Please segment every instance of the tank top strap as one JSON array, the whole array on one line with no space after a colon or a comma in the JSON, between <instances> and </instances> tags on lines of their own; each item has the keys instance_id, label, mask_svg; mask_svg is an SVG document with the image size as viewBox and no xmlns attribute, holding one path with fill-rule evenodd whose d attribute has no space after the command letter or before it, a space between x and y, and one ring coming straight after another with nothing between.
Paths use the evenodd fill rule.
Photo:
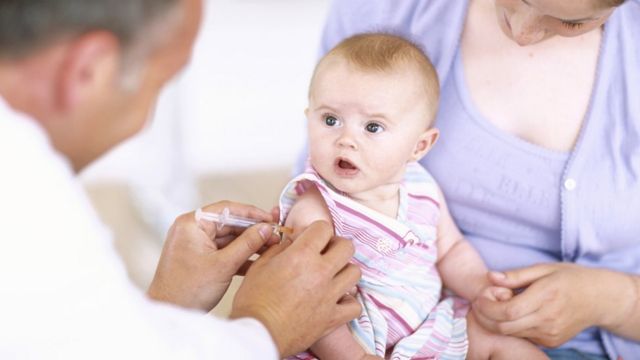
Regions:
<instances>
[{"instance_id":1,"label":"tank top strap","mask_svg":"<svg viewBox=\"0 0 640 360\"><path fill-rule=\"evenodd\" d=\"M407 167L400 195L400 207L398 216L398 220L406 224L414 230L423 243L430 243L436 240L436 233L440 212L440 206L442 199L439 188L435 180L423 166L416 162L411 162Z\"/></svg>"}]
</instances>

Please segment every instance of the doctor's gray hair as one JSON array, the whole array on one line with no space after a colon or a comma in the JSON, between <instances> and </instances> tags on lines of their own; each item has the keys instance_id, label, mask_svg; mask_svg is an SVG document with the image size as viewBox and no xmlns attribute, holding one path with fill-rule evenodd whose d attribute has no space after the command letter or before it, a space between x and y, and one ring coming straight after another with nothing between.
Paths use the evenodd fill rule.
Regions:
<instances>
[{"instance_id":1,"label":"doctor's gray hair","mask_svg":"<svg viewBox=\"0 0 640 360\"><path fill-rule=\"evenodd\" d=\"M177 4L181 0L0 0L0 58L19 58L27 55L60 39L77 36L90 31L101 30L113 33L119 40L123 48L128 49L145 30Z\"/></svg>"}]
</instances>

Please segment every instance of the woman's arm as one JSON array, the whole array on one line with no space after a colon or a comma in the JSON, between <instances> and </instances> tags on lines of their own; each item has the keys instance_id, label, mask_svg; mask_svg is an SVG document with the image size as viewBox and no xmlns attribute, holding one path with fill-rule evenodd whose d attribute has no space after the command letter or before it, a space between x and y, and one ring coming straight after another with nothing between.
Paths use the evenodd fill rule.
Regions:
<instances>
[{"instance_id":1,"label":"woman's arm","mask_svg":"<svg viewBox=\"0 0 640 360\"><path fill-rule=\"evenodd\" d=\"M630 285L632 289L631 296L628 300L628 305L622 307L628 309L619 313L623 316L619 317L618 321L614 321L609 324L605 323L602 327L613 333L636 341L640 341L640 276L635 275L616 273L622 276L628 278ZM624 282L621 279L621 286L624 286Z\"/></svg>"}]
</instances>

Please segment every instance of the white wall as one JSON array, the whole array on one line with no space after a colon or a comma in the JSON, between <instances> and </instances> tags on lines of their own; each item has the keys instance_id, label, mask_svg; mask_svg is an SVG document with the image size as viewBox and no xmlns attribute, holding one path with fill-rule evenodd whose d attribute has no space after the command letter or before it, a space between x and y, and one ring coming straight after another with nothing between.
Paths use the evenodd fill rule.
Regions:
<instances>
[{"instance_id":1,"label":"white wall","mask_svg":"<svg viewBox=\"0 0 640 360\"><path fill-rule=\"evenodd\" d=\"M181 76L174 81L162 96L154 120L143 134L127 142L85 171L82 178L86 183L119 182L142 184L147 188L168 189L170 184L189 182L192 178L203 174L291 166L304 142L304 116L308 81L316 59L319 39L329 0L208 0L205 17L191 64Z\"/></svg>"}]
</instances>

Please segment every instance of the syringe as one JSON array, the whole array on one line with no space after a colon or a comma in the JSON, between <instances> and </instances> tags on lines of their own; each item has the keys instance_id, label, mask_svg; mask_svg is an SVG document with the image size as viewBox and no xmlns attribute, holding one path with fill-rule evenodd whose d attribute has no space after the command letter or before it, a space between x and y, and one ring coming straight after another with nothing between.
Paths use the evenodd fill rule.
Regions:
<instances>
[{"instance_id":1,"label":"syringe","mask_svg":"<svg viewBox=\"0 0 640 360\"><path fill-rule=\"evenodd\" d=\"M218 230L220 230L225 226L231 226L247 228L261 222L259 220L233 215L231 214L229 209L225 207L221 213L204 212L201 208L196 209L195 215L196 221L204 220L215 223ZM283 234L291 235L293 233L293 229L274 223L272 223L273 233L282 237Z\"/></svg>"}]
</instances>

